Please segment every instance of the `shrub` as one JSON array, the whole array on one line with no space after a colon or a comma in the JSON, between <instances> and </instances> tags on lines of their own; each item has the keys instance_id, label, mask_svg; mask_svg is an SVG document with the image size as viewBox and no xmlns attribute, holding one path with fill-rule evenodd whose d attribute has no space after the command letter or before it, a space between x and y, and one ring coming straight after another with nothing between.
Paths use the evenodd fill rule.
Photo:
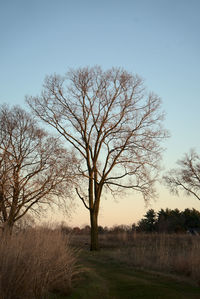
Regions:
<instances>
[{"instance_id":1,"label":"shrub","mask_svg":"<svg viewBox=\"0 0 200 299\"><path fill-rule=\"evenodd\" d=\"M76 254L69 246L67 238L60 233L45 229L29 230L25 232L10 236L3 236L0 246L0 299L18 299L45 298L48 292L58 291L65 294L70 292L72 282L78 271L78 268L76 264Z\"/></svg>"}]
</instances>

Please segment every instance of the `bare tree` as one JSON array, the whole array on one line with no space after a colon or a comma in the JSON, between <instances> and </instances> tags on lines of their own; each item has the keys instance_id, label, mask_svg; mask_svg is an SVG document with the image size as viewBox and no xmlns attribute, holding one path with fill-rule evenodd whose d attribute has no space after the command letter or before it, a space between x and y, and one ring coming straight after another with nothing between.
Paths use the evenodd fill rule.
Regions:
<instances>
[{"instance_id":1,"label":"bare tree","mask_svg":"<svg viewBox=\"0 0 200 299\"><path fill-rule=\"evenodd\" d=\"M43 90L40 97L28 97L27 102L38 117L55 129L70 143L79 155L81 160L81 165L78 170L80 175L87 180L88 192L84 192L82 187L76 189L78 195L85 207L89 210L91 226L91 250L97 250L99 246L98 241L98 226L97 222L102 191L107 187L113 192L117 192L122 188L132 189L141 192L147 201L154 193L153 183L154 183L162 149L159 145L160 141L168 135L161 125L164 114L160 111L160 98L154 94L146 94L142 81L139 77L131 74L122 69L114 68L105 72L99 67L92 68L82 68L75 70L71 70L63 77L56 75L48 76L45 81Z\"/></svg>"},{"instance_id":2,"label":"bare tree","mask_svg":"<svg viewBox=\"0 0 200 299\"><path fill-rule=\"evenodd\" d=\"M189 154L185 154L185 156L180 160L176 163L180 166L176 169L173 169L166 174L166 176L164 176L164 180L166 184L169 188L171 192L178 194L180 190L185 191L186 195L192 195L198 199L200 200L200 157L194 150L190 150Z\"/></svg>"},{"instance_id":3,"label":"bare tree","mask_svg":"<svg viewBox=\"0 0 200 299\"><path fill-rule=\"evenodd\" d=\"M49 137L45 131L40 129L37 124L30 115L20 108L16 107L10 109L6 106L1 106L0 109L0 221L3 225L3 229L8 228L11 232L14 223L25 215L30 210L37 210L45 203L49 203L58 198L66 196L73 177L72 173L73 159L61 145L57 138Z\"/></svg>"}]
</instances>

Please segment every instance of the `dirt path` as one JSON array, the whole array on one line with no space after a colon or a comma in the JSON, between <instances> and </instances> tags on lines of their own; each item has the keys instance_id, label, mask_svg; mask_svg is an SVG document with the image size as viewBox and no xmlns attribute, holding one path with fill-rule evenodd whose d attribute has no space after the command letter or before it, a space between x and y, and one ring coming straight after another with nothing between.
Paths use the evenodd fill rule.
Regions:
<instances>
[{"instance_id":1,"label":"dirt path","mask_svg":"<svg viewBox=\"0 0 200 299\"><path fill-rule=\"evenodd\" d=\"M110 259L101 253L92 253L88 252L83 254L82 258L82 262L87 270L83 277L82 281L78 283L78 284L69 298L74 299L118 299L134 298L163 299L200 299L200 288L164 276L147 272L135 270L114 260Z\"/></svg>"}]
</instances>

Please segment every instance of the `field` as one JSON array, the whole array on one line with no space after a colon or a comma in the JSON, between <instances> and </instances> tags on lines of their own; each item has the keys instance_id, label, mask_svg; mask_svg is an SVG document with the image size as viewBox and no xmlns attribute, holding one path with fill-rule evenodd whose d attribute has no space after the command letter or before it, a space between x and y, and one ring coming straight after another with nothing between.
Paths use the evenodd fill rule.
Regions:
<instances>
[{"instance_id":1,"label":"field","mask_svg":"<svg viewBox=\"0 0 200 299\"><path fill-rule=\"evenodd\" d=\"M72 236L72 243L76 246L82 246L82 252L80 256L80 262L85 268L84 275L72 293L69 298L116 298L200 298L200 254L200 238L183 234L183 235L136 234L135 234L120 233L116 234L104 234L100 235L100 243L102 248L100 252L90 252L87 250L89 239L88 235L83 236L77 235Z\"/></svg>"},{"instance_id":2,"label":"field","mask_svg":"<svg viewBox=\"0 0 200 299\"><path fill-rule=\"evenodd\" d=\"M3 238L0 247L0 299L82 299L150 298L155 299L164 298L181 298L185 299L200 298L200 237L185 235L172 235L121 233L112 233L100 234L100 240L101 250L97 252L89 252L89 234L82 235L78 234L66 235L57 230L43 229L39 228L16 234L11 237Z\"/></svg>"}]
</instances>

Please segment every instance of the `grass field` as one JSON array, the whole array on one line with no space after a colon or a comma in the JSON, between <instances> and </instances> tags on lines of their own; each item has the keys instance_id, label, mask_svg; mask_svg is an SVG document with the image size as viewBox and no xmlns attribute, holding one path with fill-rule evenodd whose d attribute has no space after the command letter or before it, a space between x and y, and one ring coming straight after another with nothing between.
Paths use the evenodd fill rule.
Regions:
<instances>
[{"instance_id":1,"label":"grass field","mask_svg":"<svg viewBox=\"0 0 200 299\"><path fill-rule=\"evenodd\" d=\"M108 249L107 253L110 257L114 258L120 262L123 262L135 268L157 271L167 274L174 274L186 277L200 285L200 237L183 234L146 234L140 233L136 234L123 232L124 233L109 233L100 235L100 246L103 250ZM71 241L74 246L85 248L89 245L89 235L74 235Z\"/></svg>"},{"instance_id":2,"label":"grass field","mask_svg":"<svg viewBox=\"0 0 200 299\"><path fill-rule=\"evenodd\" d=\"M180 299L185 299L200 298L200 287L190 284L187 280L171 277L153 272L137 270L111 257L108 251L95 252L83 251L80 257L80 260L85 269L81 279L75 287L68 299L113 299L140 298L157 299L161 298L165 299L169 298Z\"/></svg>"},{"instance_id":3,"label":"grass field","mask_svg":"<svg viewBox=\"0 0 200 299\"><path fill-rule=\"evenodd\" d=\"M89 252L89 235L84 236L78 235L67 236L58 231L53 231L49 229L37 229L12 235L7 238L2 238L0 246L0 299L112 299L125 298L180 299L200 299L200 238L183 235L132 235L126 234L104 235L100 237L101 250L97 252Z\"/></svg>"}]
</instances>

